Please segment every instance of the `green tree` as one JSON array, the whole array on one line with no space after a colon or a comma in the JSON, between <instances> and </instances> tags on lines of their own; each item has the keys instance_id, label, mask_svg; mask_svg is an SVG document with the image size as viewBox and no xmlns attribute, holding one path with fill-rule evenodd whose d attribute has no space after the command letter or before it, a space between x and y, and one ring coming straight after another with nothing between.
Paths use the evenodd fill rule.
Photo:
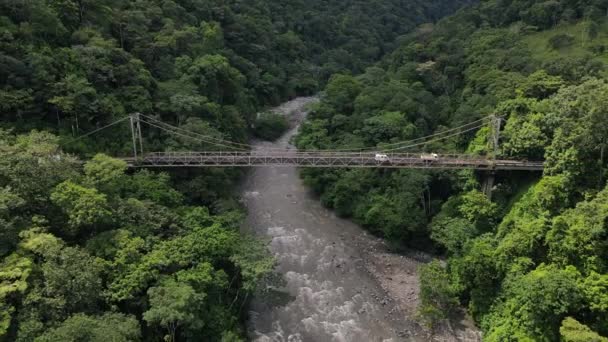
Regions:
<instances>
[{"instance_id":1,"label":"green tree","mask_svg":"<svg viewBox=\"0 0 608 342\"><path fill-rule=\"evenodd\" d=\"M55 84L55 87L57 95L49 99L49 103L56 106L57 110L72 118L73 125L73 129L77 134L80 130L81 119L86 119L85 115L95 111L98 104L95 99L97 95L95 88L91 85L87 79L74 74L70 74L60 81Z\"/></svg>"},{"instance_id":2,"label":"green tree","mask_svg":"<svg viewBox=\"0 0 608 342\"><path fill-rule=\"evenodd\" d=\"M171 280L166 280L161 286L153 287L148 290L148 294L150 302L150 309L143 314L143 319L150 324L159 326L167 330L167 334L165 340L173 342L177 340L178 327L192 325L199 319L194 313L193 308L199 300L203 300L202 295L196 293L192 287L188 285L179 283Z\"/></svg>"},{"instance_id":3,"label":"green tree","mask_svg":"<svg viewBox=\"0 0 608 342\"><path fill-rule=\"evenodd\" d=\"M548 43L550 47L556 50L562 49L570 46L574 44L575 40L576 39L572 36L568 34L559 34L550 38Z\"/></svg>"},{"instance_id":4,"label":"green tree","mask_svg":"<svg viewBox=\"0 0 608 342\"><path fill-rule=\"evenodd\" d=\"M449 253L454 254L459 254L462 250L467 241L473 238L479 234L478 230L475 227L469 220L460 218L446 217L437 217L433 222L431 228L431 238L436 242L446 248Z\"/></svg>"},{"instance_id":5,"label":"green tree","mask_svg":"<svg viewBox=\"0 0 608 342\"><path fill-rule=\"evenodd\" d=\"M480 230L488 229L492 224L497 214L497 205L489 200L486 195L476 189L465 193L461 197L461 203L458 209L462 216L469 221L476 224Z\"/></svg>"},{"instance_id":6,"label":"green tree","mask_svg":"<svg viewBox=\"0 0 608 342\"><path fill-rule=\"evenodd\" d=\"M111 213L109 210L106 196L100 193L95 189L83 187L70 181L66 181L58 185L55 190L51 195L51 200L65 212L69 218L70 229L66 231L69 234L76 234L80 228L102 223L110 217Z\"/></svg>"},{"instance_id":7,"label":"green tree","mask_svg":"<svg viewBox=\"0 0 608 342\"><path fill-rule=\"evenodd\" d=\"M604 235L606 231L605 223L608 216L608 188L589 201L580 202L575 208L568 210L553 218L551 230L547 234L546 241L549 248L548 254L552 261L561 265L576 265L579 269L589 271L604 271L608 266L604 258Z\"/></svg>"},{"instance_id":8,"label":"green tree","mask_svg":"<svg viewBox=\"0 0 608 342\"><path fill-rule=\"evenodd\" d=\"M149 200L162 205L170 207L178 206L183 200L183 196L170 186L170 176L166 173L153 173L147 170L142 170L133 175L124 186L123 191L124 195L142 200Z\"/></svg>"},{"instance_id":9,"label":"green tree","mask_svg":"<svg viewBox=\"0 0 608 342\"><path fill-rule=\"evenodd\" d=\"M557 340L562 318L569 312L577 310L582 304L582 296L577 284L580 274L576 269L570 266L564 269L560 269L555 266L542 264L528 274L508 282L504 302L497 306L491 314L484 318L483 324L488 327L488 334L484 337L489 341L499 341L515 336L522 339L546 341Z\"/></svg>"},{"instance_id":10,"label":"green tree","mask_svg":"<svg viewBox=\"0 0 608 342\"><path fill-rule=\"evenodd\" d=\"M120 189L120 184L123 179L127 166L126 162L112 158L106 155L98 154L89 161L84 164L84 172L88 183L106 193L117 193Z\"/></svg>"},{"instance_id":11,"label":"green tree","mask_svg":"<svg viewBox=\"0 0 608 342\"><path fill-rule=\"evenodd\" d=\"M141 335L139 325L135 317L117 313L106 313L101 316L90 316L80 313L72 316L63 322L57 327L49 330L35 339L36 342L75 341L89 341L93 342L114 341L119 342L136 341L140 340Z\"/></svg>"},{"instance_id":12,"label":"green tree","mask_svg":"<svg viewBox=\"0 0 608 342\"><path fill-rule=\"evenodd\" d=\"M419 313L429 326L433 326L441 320L447 318L450 314L458 305L458 300L454 289L450 282L448 273L442 265L437 260L420 267L420 297L421 303L419 309Z\"/></svg>"},{"instance_id":13,"label":"green tree","mask_svg":"<svg viewBox=\"0 0 608 342\"><path fill-rule=\"evenodd\" d=\"M608 341L608 338L600 336L600 335L593 331L588 327L582 324L573 318L571 317L566 317L562 322L560 329L561 341L566 342L604 342Z\"/></svg>"},{"instance_id":14,"label":"green tree","mask_svg":"<svg viewBox=\"0 0 608 342\"><path fill-rule=\"evenodd\" d=\"M31 273L33 265L32 261L15 253L13 253L1 261L0 266L0 307L1 311L0 316L0 339L5 337L11 325L12 317L15 312L15 306L18 302L20 298L26 291L28 287L28 279Z\"/></svg>"},{"instance_id":15,"label":"green tree","mask_svg":"<svg viewBox=\"0 0 608 342\"><path fill-rule=\"evenodd\" d=\"M539 70L530 75L520 88L523 96L530 98L544 99L554 94L566 84L561 77L549 75L545 70Z\"/></svg>"},{"instance_id":16,"label":"green tree","mask_svg":"<svg viewBox=\"0 0 608 342\"><path fill-rule=\"evenodd\" d=\"M283 115L276 113L269 112L265 112L258 115L256 119L254 124L255 128L254 133L259 138L272 141L275 140L285 133L285 131L289 128L289 124L287 120Z\"/></svg>"},{"instance_id":17,"label":"green tree","mask_svg":"<svg viewBox=\"0 0 608 342\"><path fill-rule=\"evenodd\" d=\"M346 115L352 114L354 107L354 101L361 91L361 85L359 81L353 77L348 75L335 75L330 80L325 90L325 102L332 108L334 112Z\"/></svg>"},{"instance_id":18,"label":"green tree","mask_svg":"<svg viewBox=\"0 0 608 342\"><path fill-rule=\"evenodd\" d=\"M67 311L73 313L81 311L88 312L93 312L100 301L100 296L102 288L101 271L101 265L97 260L81 249L73 247L65 247L56 255L46 257L46 261L41 266L42 271L44 278L44 286L43 295L49 298L54 298L60 300L64 304Z\"/></svg>"},{"instance_id":19,"label":"green tree","mask_svg":"<svg viewBox=\"0 0 608 342\"><path fill-rule=\"evenodd\" d=\"M15 214L15 210L25 205L25 201L13 192L9 186L0 189L0 224L3 228L0 231L0 256L4 255L11 250L17 244L20 222L23 219Z\"/></svg>"}]
</instances>

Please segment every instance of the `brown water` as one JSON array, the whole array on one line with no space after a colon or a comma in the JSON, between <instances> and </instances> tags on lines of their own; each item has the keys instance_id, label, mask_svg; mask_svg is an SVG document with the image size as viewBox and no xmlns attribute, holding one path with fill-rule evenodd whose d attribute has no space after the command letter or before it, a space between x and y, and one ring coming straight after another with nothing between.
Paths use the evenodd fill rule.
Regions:
<instances>
[{"instance_id":1,"label":"brown water","mask_svg":"<svg viewBox=\"0 0 608 342\"><path fill-rule=\"evenodd\" d=\"M248 175L242 191L242 198L249 212L245 227L271 240L269 247L278 262L277 270L287 283L282 289L290 297L281 304L272 304L267 296L255 298L251 307L249 329L250 338L255 341L347 341L351 342L424 340L412 334L420 328L410 319L393 313L392 306L387 304L386 294L365 268L362 251L368 245L378 243L357 225L337 217L330 211L324 208L302 183L296 167L254 168ZM286 148L295 149L289 143L305 113L305 106L316 98L298 98L276 109L292 119L295 127L275 143L261 142L255 143L255 149Z\"/></svg>"}]
</instances>

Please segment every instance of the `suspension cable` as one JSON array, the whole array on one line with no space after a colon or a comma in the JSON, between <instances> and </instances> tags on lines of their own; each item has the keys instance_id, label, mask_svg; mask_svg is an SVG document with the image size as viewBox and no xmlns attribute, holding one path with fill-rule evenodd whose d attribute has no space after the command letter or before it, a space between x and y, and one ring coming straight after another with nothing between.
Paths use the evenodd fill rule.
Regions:
<instances>
[{"instance_id":1,"label":"suspension cable","mask_svg":"<svg viewBox=\"0 0 608 342\"><path fill-rule=\"evenodd\" d=\"M478 126L470 128L466 130L459 132L443 137L436 138L431 140L415 144L391 149L380 150L378 151L387 152L396 151L411 148L428 144L434 142L439 141L453 137L458 135L463 134L468 132L482 127L486 125L478 125Z\"/></svg>"},{"instance_id":2,"label":"suspension cable","mask_svg":"<svg viewBox=\"0 0 608 342\"><path fill-rule=\"evenodd\" d=\"M346 152L350 151L354 152L365 151L370 151L382 149L386 149L388 147L396 146L413 143L430 138L452 132L465 127L491 118L491 115L483 118L468 123L460 126L426 136L404 141L397 142L380 146L359 148L360 149L334 149L330 151L342 151ZM325 151L321 149L319 149L314 151Z\"/></svg>"},{"instance_id":3,"label":"suspension cable","mask_svg":"<svg viewBox=\"0 0 608 342\"><path fill-rule=\"evenodd\" d=\"M130 116L127 116L113 122L107 125L100 128L94 130L90 132L77 137L70 140L66 143L72 143L89 136L94 134L105 129L113 126L126 120L130 118Z\"/></svg>"},{"instance_id":4,"label":"suspension cable","mask_svg":"<svg viewBox=\"0 0 608 342\"><path fill-rule=\"evenodd\" d=\"M401 145L410 144L421 141L455 131L476 123L482 122L491 118L493 116L489 116L440 132L415 139L388 144L382 146L368 147L357 149L352 148L348 149L323 149L315 150L313 151L330 152L358 152L379 150L384 151L390 151L404 149L422 145L438 140L436 139L419 143L412 145L401 146ZM140 115L151 120L160 125L162 125L173 131L180 131L189 134L198 136L205 142L210 144L234 149L247 150L253 149L252 145L235 142L206 135L186 130L182 128L168 124L157 119L140 113ZM479 125L458 133L443 138L447 138L476 129L484 125ZM271 148L268 150L279 151L287 150L284 148ZM391 149L386 148L393 146L397 146ZM239 147L229 146L230 145L240 146Z\"/></svg>"},{"instance_id":5,"label":"suspension cable","mask_svg":"<svg viewBox=\"0 0 608 342\"><path fill-rule=\"evenodd\" d=\"M182 137L205 143L212 145L243 151L248 151L246 150L241 148L237 148L233 146L226 145L218 143L201 138L198 138L187 135L155 124L147 121L143 120L140 119L140 121L153 127L155 127L161 130L169 133L178 135Z\"/></svg>"},{"instance_id":6,"label":"suspension cable","mask_svg":"<svg viewBox=\"0 0 608 342\"><path fill-rule=\"evenodd\" d=\"M158 124L166 126L173 130L183 132L187 134L191 134L199 136L203 139L214 140L220 143L225 144L229 144L241 147L245 149L250 149L253 147L250 145L231 141L202 134L195 132L190 131L173 125L166 123L152 117L143 114L139 114L142 116L153 121Z\"/></svg>"}]
</instances>

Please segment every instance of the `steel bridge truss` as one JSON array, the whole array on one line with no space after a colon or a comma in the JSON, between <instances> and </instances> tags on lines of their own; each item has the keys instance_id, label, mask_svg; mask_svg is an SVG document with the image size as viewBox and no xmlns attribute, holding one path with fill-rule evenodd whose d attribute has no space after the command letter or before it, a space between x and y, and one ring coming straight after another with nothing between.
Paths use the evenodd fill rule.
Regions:
<instances>
[{"instance_id":1,"label":"steel bridge truss","mask_svg":"<svg viewBox=\"0 0 608 342\"><path fill-rule=\"evenodd\" d=\"M438 155L434 158L424 157L420 154L404 153L396 153L386 154L388 161L378 161L375 152L334 152L310 151L302 152L293 150L294 151L208 152L157 152L147 153L137 158L123 158L132 167L158 168L211 167L260 167L264 166L279 167L293 166L317 168L400 168L423 169L470 169L491 171L496 170L514 170L539 171L543 170L543 162L520 160L497 160L476 156L457 154Z\"/></svg>"}]
</instances>

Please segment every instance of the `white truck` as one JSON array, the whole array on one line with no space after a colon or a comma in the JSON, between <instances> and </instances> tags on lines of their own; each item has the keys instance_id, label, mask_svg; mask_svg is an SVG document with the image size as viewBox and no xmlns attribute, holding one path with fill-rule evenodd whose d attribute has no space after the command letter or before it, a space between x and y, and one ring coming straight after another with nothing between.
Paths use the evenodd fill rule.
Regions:
<instances>
[{"instance_id":1,"label":"white truck","mask_svg":"<svg viewBox=\"0 0 608 342\"><path fill-rule=\"evenodd\" d=\"M390 158L385 154L375 154L375 161L384 163L385 162L390 162Z\"/></svg>"},{"instance_id":2,"label":"white truck","mask_svg":"<svg viewBox=\"0 0 608 342\"><path fill-rule=\"evenodd\" d=\"M437 160L439 157L440 156L436 153L428 153L424 154L421 154L420 158L423 160Z\"/></svg>"}]
</instances>

